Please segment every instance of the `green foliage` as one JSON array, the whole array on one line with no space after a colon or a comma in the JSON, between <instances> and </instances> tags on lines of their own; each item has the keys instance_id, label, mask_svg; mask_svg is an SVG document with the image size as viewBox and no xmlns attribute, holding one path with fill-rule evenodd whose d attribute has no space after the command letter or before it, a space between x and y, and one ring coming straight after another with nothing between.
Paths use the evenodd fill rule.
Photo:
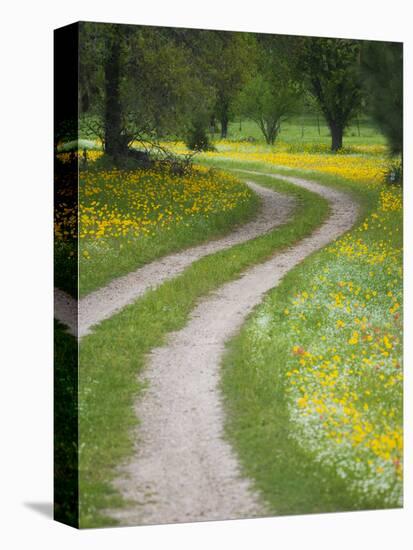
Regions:
<instances>
[{"instance_id":1,"label":"green foliage","mask_svg":"<svg viewBox=\"0 0 413 550\"><path fill-rule=\"evenodd\" d=\"M384 173L384 178L386 182L392 185L403 185L403 164L401 158L394 158L389 161L387 168Z\"/></svg>"},{"instance_id":2,"label":"green foliage","mask_svg":"<svg viewBox=\"0 0 413 550\"><path fill-rule=\"evenodd\" d=\"M301 94L301 89L294 78L289 64L286 57L282 55L283 42L281 37L262 35L256 35L256 43L254 53L254 57L256 69L255 75L248 80L238 96L236 106L237 113L254 121L258 126L268 144L274 144L280 130L281 122L286 120L294 113L298 111Z\"/></svg>"},{"instance_id":3,"label":"green foliage","mask_svg":"<svg viewBox=\"0 0 413 550\"><path fill-rule=\"evenodd\" d=\"M362 49L362 69L365 86L368 92L367 106L378 127L386 137L392 154L401 154L403 150L403 43L364 42Z\"/></svg>"},{"instance_id":4,"label":"green foliage","mask_svg":"<svg viewBox=\"0 0 413 550\"><path fill-rule=\"evenodd\" d=\"M119 151L125 153L133 141L140 140L149 144L167 133L177 135L185 131L188 120L196 113L208 107L208 93L191 63L191 56L187 46L171 29L128 25L82 23L80 29L80 69L79 90L81 115L88 114L90 136L97 135L102 139L105 149L112 155ZM115 150L110 149L115 143Z\"/></svg>"},{"instance_id":5,"label":"green foliage","mask_svg":"<svg viewBox=\"0 0 413 550\"><path fill-rule=\"evenodd\" d=\"M215 112L221 124L221 137L226 138L228 129L228 123L233 113L233 108L237 95L252 72L255 50L255 42L252 35L239 33L227 33L221 32L219 35L219 42L214 53L214 59L210 66L214 68L213 78L216 95Z\"/></svg>"},{"instance_id":6,"label":"green foliage","mask_svg":"<svg viewBox=\"0 0 413 550\"><path fill-rule=\"evenodd\" d=\"M339 150L342 146L342 139L344 131L361 107L362 91L358 67L358 62L360 50L360 44L356 41L352 40L325 38L312 38L303 39L302 51L298 61L304 73L308 88L316 100L329 126L332 138L332 150Z\"/></svg>"},{"instance_id":7,"label":"green foliage","mask_svg":"<svg viewBox=\"0 0 413 550\"><path fill-rule=\"evenodd\" d=\"M402 143L402 49L400 44L366 42L362 47L359 41L342 39L277 36L247 33L90 23L80 23L79 109L82 116L82 137L98 136L113 155L108 140L125 153L134 141L139 141L152 150L153 143L166 137L183 138L194 146L204 148L200 128L194 128L193 120L201 118L214 128L216 118L221 123L221 137L227 137L230 121L239 114L255 121L269 144L275 143L281 122L293 112L320 112L327 122L333 151L341 149L345 130L366 104L380 129L387 138L393 153L401 152ZM366 96L364 101L360 71L361 58ZM301 105L296 100L299 91L305 91ZM112 75L114 81L108 86L108 75Z\"/></svg>"},{"instance_id":8,"label":"green foliage","mask_svg":"<svg viewBox=\"0 0 413 550\"><path fill-rule=\"evenodd\" d=\"M215 149L211 144L204 124L203 124L202 120L196 120L190 127L187 132L185 142L187 146L190 150L197 151L210 151Z\"/></svg>"},{"instance_id":9,"label":"green foliage","mask_svg":"<svg viewBox=\"0 0 413 550\"><path fill-rule=\"evenodd\" d=\"M219 120L221 127L221 137L226 137L229 121L233 115L234 101L242 86L254 70L256 43L255 36L249 33L185 29L175 29L174 32L179 38L180 43L184 44L188 52L187 62L191 65L192 72L202 84L204 91L208 97L207 112L211 124L215 126L215 117ZM202 102L198 103L197 110L205 103L205 96Z\"/></svg>"},{"instance_id":10,"label":"green foliage","mask_svg":"<svg viewBox=\"0 0 413 550\"><path fill-rule=\"evenodd\" d=\"M240 114L252 120L258 125L267 143L273 145L280 130L281 122L286 120L297 108L298 104L298 93L296 88L293 84L280 80L276 83L264 78L260 73L255 78L251 79L239 95L237 107Z\"/></svg>"}]
</instances>

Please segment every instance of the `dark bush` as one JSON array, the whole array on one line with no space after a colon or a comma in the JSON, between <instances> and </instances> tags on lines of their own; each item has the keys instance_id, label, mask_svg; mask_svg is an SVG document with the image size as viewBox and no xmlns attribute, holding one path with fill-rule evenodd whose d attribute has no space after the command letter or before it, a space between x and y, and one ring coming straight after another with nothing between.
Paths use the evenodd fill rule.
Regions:
<instances>
[{"instance_id":1,"label":"dark bush","mask_svg":"<svg viewBox=\"0 0 413 550\"><path fill-rule=\"evenodd\" d=\"M211 151L215 149L210 142L205 125L201 122L195 122L189 129L186 136L185 142L187 146L190 150L197 151Z\"/></svg>"},{"instance_id":2,"label":"dark bush","mask_svg":"<svg viewBox=\"0 0 413 550\"><path fill-rule=\"evenodd\" d=\"M403 185L403 164L401 159L392 159L389 163L384 173L385 180L388 184L395 185Z\"/></svg>"}]
</instances>

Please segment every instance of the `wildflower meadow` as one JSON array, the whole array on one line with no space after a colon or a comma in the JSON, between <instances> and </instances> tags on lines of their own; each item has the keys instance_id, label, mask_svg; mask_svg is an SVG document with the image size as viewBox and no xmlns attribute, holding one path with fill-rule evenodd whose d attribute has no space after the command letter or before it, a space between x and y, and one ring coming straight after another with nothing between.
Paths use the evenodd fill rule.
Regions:
<instances>
[{"instance_id":1,"label":"wildflower meadow","mask_svg":"<svg viewBox=\"0 0 413 550\"><path fill-rule=\"evenodd\" d=\"M56 518L77 527L96 527L399 508L403 507L403 204L402 49L399 43L77 22L71 29L80 45L72 64L62 62L60 95L66 97L68 70L75 67L78 93L69 118L69 102L56 112L55 153L55 470Z\"/></svg>"}]
</instances>

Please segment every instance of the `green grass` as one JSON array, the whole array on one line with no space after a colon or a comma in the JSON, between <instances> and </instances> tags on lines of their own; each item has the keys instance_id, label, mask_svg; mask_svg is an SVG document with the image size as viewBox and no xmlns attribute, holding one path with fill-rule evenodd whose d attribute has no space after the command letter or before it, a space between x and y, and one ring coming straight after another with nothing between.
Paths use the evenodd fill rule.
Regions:
<instances>
[{"instance_id":1,"label":"green grass","mask_svg":"<svg viewBox=\"0 0 413 550\"><path fill-rule=\"evenodd\" d=\"M296 404L313 386L317 361L303 367L291 351L295 345L314 354L319 353L333 362L332 356L340 356L336 391L339 396L356 393L361 411L366 403L369 411L364 413L363 421L373 424L373 436L366 434L365 442L388 426L402 425L401 385L385 387L398 374L387 358L380 358L374 346L361 341L357 347L348 343L355 329L361 330L356 322L357 317L367 316L366 330L380 338L389 332L395 354L399 360L401 324L388 312L394 298L386 297L389 290L400 299L401 287L400 271L401 211L381 213L379 219L370 218L366 229L363 225L349 234L356 239L360 238L368 245L365 255L347 257L333 252L330 247L310 257L286 275L281 283L252 314L240 333L229 343L223 364L222 387L227 410L226 434L238 453L244 474L252 478L275 514L298 514L395 507L400 506L401 485L396 478L391 460L380 475L375 469L385 464L362 445L344 446L347 424L334 429L344 437L340 443L325 438L320 426L330 420L328 414L303 416ZM316 180L351 191L363 207L363 218L376 210L380 188L374 188L319 174ZM351 280L363 289L366 303L363 308L362 298L347 297L348 312L331 306L331 293L337 291L343 281ZM372 265L369 261L383 245L388 252L385 261ZM371 357L378 370L360 367L360 357ZM294 303L304 290L310 293L302 305ZM346 326L341 332L334 328L338 318L345 320ZM298 372L288 376L295 368Z\"/></svg>"},{"instance_id":2,"label":"green grass","mask_svg":"<svg viewBox=\"0 0 413 550\"><path fill-rule=\"evenodd\" d=\"M321 197L283 181L263 176L254 176L254 180L282 192L294 195L297 199L298 205L292 220L276 230L254 240L201 259L190 266L183 274L148 293L135 303L99 325L93 333L83 339L80 348L80 468L80 523L83 528L110 524L111 520L105 514L106 509L121 505L120 497L111 487L111 481L116 474L115 468L133 452L132 429L137 422L133 408L134 401L144 389L137 376L144 366L146 354L154 347L162 344L167 333L183 327L198 299L224 283L237 277L247 268L270 257L274 252L294 243L309 233L324 220L328 213L328 203Z\"/></svg>"},{"instance_id":3,"label":"green grass","mask_svg":"<svg viewBox=\"0 0 413 550\"><path fill-rule=\"evenodd\" d=\"M314 144L317 145L331 145L331 138L329 130L321 116L319 119L320 128L317 124L317 118L311 115L300 117L294 117L282 123L278 139L283 142L302 146ZM385 144L385 140L368 119L361 119L358 128L356 120L346 129L343 142L344 146L348 146L372 144ZM253 121L247 120L243 120L240 127L240 122L234 121L230 123L227 138L235 141L252 138L259 142L265 143L263 136L257 125ZM217 132L215 139L219 140L219 135Z\"/></svg>"}]
</instances>

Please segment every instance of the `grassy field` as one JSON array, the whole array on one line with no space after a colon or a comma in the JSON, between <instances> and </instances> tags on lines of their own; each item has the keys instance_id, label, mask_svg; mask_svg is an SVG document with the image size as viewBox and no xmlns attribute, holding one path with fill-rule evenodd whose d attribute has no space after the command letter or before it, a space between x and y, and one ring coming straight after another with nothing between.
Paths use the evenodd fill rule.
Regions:
<instances>
[{"instance_id":1,"label":"grassy field","mask_svg":"<svg viewBox=\"0 0 413 550\"><path fill-rule=\"evenodd\" d=\"M318 125L316 115L307 114L307 115L293 117L285 121L281 125L281 129L278 139L282 142L298 145L311 145L309 144L331 146L331 141L330 132L321 115L318 119ZM383 136L376 129L369 119L361 117L357 124L357 119L352 122L345 132L344 139L344 146L374 144L372 145L385 144ZM240 125L240 121L234 121L229 124L228 135L228 139L235 141L243 140L251 138L259 142L263 142L263 136L257 125L252 121L246 120L242 120ZM216 133L213 137L218 140L220 134Z\"/></svg>"},{"instance_id":2,"label":"grassy field","mask_svg":"<svg viewBox=\"0 0 413 550\"><path fill-rule=\"evenodd\" d=\"M330 132L322 116L317 117L317 114L306 113L301 116L294 116L281 123L281 129L276 145L278 141L299 146L308 145L317 145L330 146L331 142ZM344 139L344 146L361 145L385 145L385 140L369 118L364 115L353 120L349 127L345 130ZM231 141L239 141L251 139L265 145L263 135L255 122L243 119L229 122L227 139ZM91 136L89 131L80 127L80 136L84 145L93 148L97 136ZM213 141L220 142L220 134L218 124L215 133L210 132L210 136ZM77 143L67 144L62 149L69 149Z\"/></svg>"},{"instance_id":3,"label":"grassy field","mask_svg":"<svg viewBox=\"0 0 413 550\"><path fill-rule=\"evenodd\" d=\"M263 261L276 251L295 242L314 229L327 215L328 209L326 201L318 196L287 183L269 178L257 176L258 182L285 193L293 194L298 199L298 207L291 222L261 237L199 260L178 277L163 284L97 327L94 333L83 338L80 349L80 455L80 520L83 527L106 525L111 521L104 514L105 509L120 505L119 497L111 488L110 482L115 474L115 467L133 451L133 435L131 431L137 422L133 408L134 399L144 390L136 375L143 369L146 355L154 346L159 346L168 332L182 328L197 300L225 282L234 278L251 265Z\"/></svg>"},{"instance_id":4,"label":"grassy field","mask_svg":"<svg viewBox=\"0 0 413 550\"><path fill-rule=\"evenodd\" d=\"M216 170L248 169L302 175L350 192L362 206L363 216L357 229L294 269L253 314L240 334L230 343L223 367L222 389L228 413L226 434L238 453L244 471L254 482L276 514L287 514L401 506L402 444L400 343L401 265L401 191L381 184L387 160L383 141L369 124L347 131L343 153L330 154L327 131L310 124L302 132L301 120L285 123L275 147L267 147L250 122L231 124L229 139L216 142L217 151L200 154L197 177L184 183L172 177L160 182L154 174L111 171L96 172L92 165L102 154L94 141L80 143L88 147L89 171L82 173L81 264L81 293L87 293L112 279L162 255L229 231L234 225L251 218L257 210L257 200L239 181ZM86 528L111 524L104 510L125 504L111 486L116 467L131 454L136 420L132 403L145 390L137 378L152 347L160 345L168 332L182 328L199 298L312 231L328 215L327 203L318 196L278 180L257 175L256 181L299 198L299 206L289 223L267 235L196 262L179 277L160 286L97 327L95 332L83 339L80 349L79 411L80 449L80 524ZM169 144L177 153L186 151L182 142ZM243 172L233 172L242 181ZM245 141L250 135L258 141Z\"/></svg>"}]
</instances>

